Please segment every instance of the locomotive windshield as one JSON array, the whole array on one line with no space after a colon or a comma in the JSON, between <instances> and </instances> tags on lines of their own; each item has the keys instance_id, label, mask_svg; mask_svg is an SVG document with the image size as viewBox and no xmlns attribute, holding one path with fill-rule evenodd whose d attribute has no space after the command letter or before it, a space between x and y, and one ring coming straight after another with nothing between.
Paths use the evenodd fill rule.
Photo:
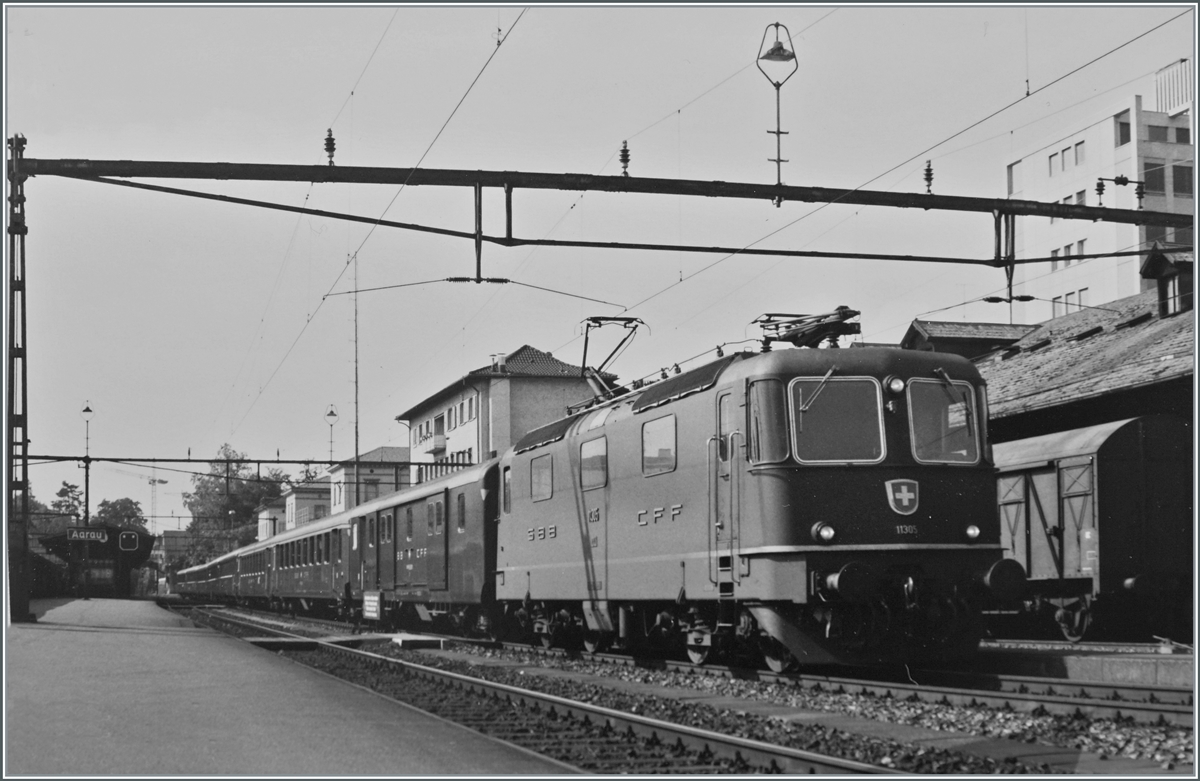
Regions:
<instances>
[{"instance_id":1,"label":"locomotive windshield","mask_svg":"<svg viewBox=\"0 0 1200 781\"><path fill-rule=\"evenodd\" d=\"M790 388L793 417L793 440L797 459L802 462L879 462L884 454L880 391L877 381L869 378L826 377L798 378L792 381Z\"/></svg>"},{"instance_id":2,"label":"locomotive windshield","mask_svg":"<svg viewBox=\"0 0 1200 781\"><path fill-rule=\"evenodd\" d=\"M979 435L977 429L972 385L961 382L923 380L913 379L909 386L909 409L914 458L921 463L976 463L979 458Z\"/></svg>"}]
</instances>

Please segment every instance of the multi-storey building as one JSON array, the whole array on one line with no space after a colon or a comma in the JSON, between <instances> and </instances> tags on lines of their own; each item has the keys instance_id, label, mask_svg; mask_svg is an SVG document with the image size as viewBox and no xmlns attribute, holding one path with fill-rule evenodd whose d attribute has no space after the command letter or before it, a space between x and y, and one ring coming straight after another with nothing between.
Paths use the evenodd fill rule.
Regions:
<instances>
[{"instance_id":1,"label":"multi-storey building","mask_svg":"<svg viewBox=\"0 0 1200 781\"><path fill-rule=\"evenodd\" d=\"M258 530L256 540L261 541L267 539L284 530L283 521L286 506L282 496L257 507L255 511L257 520Z\"/></svg>"},{"instance_id":2,"label":"multi-storey building","mask_svg":"<svg viewBox=\"0 0 1200 781\"><path fill-rule=\"evenodd\" d=\"M393 492L411 484L410 451L408 447L380 447L360 455L357 459L346 460L334 465L329 471L329 486L324 486L330 513L340 513L385 494Z\"/></svg>"},{"instance_id":3,"label":"multi-storey building","mask_svg":"<svg viewBox=\"0 0 1200 781\"><path fill-rule=\"evenodd\" d=\"M565 415L569 406L592 398L593 394L579 367L566 363L527 344L511 354L494 356L491 364L474 370L397 416L396 420L409 424L412 459L418 463L416 482L433 478L464 464L474 463L502 452L528 431ZM605 379L616 379L611 375L605 374Z\"/></svg>"},{"instance_id":4,"label":"multi-storey building","mask_svg":"<svg viewBox=\"0 0 1200 781\"><path fill-rule=\"evenodd\" d=\"M1141 95L1130 95L1097 108L1088 122L1076 131L1041 139L1008 166L1007 192L1012 199L1131 209L1138 208L1138 182L1145 189L1141 207L1147 210L1184 213L1194 212L1194 150L1191 123L1192 61L1182 60L1157 73L1155 111L1144 109ZM1050 264L1016 265L1013 281L1014 294L1035 296L1036 301L1014 304L1013 315L1017 322L1039 322L1080 309L1137 294L1147 286L1138 274L1144 256L1080 259L1074 256L1119 251L1150 250L1156 242L1160 247L1192 246L1192 230L1023 216L1017 220L1016 258L1051 257ZM1130 180L1125 186L1112 181L1120 177ZM1103 179L1103 194L1096 188Z\"/></svg>"}]
</instances>

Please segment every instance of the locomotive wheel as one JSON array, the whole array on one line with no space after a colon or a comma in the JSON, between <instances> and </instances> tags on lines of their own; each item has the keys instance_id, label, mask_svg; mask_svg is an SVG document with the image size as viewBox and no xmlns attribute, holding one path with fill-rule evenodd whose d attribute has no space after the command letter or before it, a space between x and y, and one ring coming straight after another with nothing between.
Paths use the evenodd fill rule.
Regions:
<instances>
[{"instance_id":1,"label":"locomotive wheel","mask_svg":"<svg viewBox=\"0 0 1200 781\"><path fill-rule=\"evenodd\" d=\"M611 637L609 633L592 630L586 630L583 637L583 645L585 650L589 653L595 654L607 650L611 643Z\"/></svg>"},{"instance_id":2,"label":"locomotive wheel","mask_svg":"<svg viewBox=\"0 0 1200 781\"><path fill-rule=\"evenodd\" d=\"M795 668L798 664L796 659L789 649L776 639L768 636L763 636L760 640L760 650L768 669L777 674L787 672Z\"/></svg>"}]
</instances>

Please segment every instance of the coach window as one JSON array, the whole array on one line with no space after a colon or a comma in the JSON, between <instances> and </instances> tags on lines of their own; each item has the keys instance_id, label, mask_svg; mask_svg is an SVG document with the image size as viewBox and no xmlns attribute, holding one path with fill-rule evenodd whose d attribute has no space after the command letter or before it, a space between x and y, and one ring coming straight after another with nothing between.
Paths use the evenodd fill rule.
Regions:
<instances>
[{"instance_id":1,"label":"coach window","mask_svg":"<svg viewBox=\"0 0 1200 781\"><path fill-rule=\"evenodd\" d=\"M358 531L361 519L355 518L357 519L352 519L350 528L351 536L351 550L358 550Z\"/></svg>"},{"instance_id":2,"label":"coach window","mask_svg":"<svg viewBox=\"0 0 1200 781\"><path fill-rule=\"evenodd\" d=\"M456 499L457 511L457 530L460 532L464 532L466 525L466 516L465 493L459 493Z\"/></svg>"},{"instance_id":3,"label":"coach window","mask_svg":"<svg viewBox=\"0 0 1200 781\"><path fill-rule=\"evenodd\" d=\"M434 533L435 503L429 503L427 506L427 537L432 537Z\"/></svg>"},{"instance_id":4,"label":"coach window","mask_svg":"<svg viewBox=\"0 0 1200 781\"><path fill-rule=\"evenodd\" d=\"M413 537L413 508L409 506L406 510L406 540L411 541Z\"/></svg>"},{"instance_id":5,"label":"coach window","mask_svg":"<svg viewBox=\"0 0 1200 781\"><path fill-rule=\"evenodd\" d=\"M502 511L506 514L511 512L511 467L507 466L503 468L502 487Z\"/></svg>"},{"instance_id":6,"label":"coach window","mask_svg":"<svg viewBox=\"0 0 1200 781\"><path fill-rule=\"evenodd\" d=\"M367 547L374 547L376 540L376 521L375 517L371 517L368 519L367 538Z\"/></svg>"},{"instance_id":7,"label":"coach window","mask_svg":"<svg viewBox=\"0 0 1200 781\"><path fill-rule=\"evenodd\" d=\"M442 501L435 502L435 535L440 535L443 533L445 520L445 509Z\"/></svg>"},{"instance_id":8,"label":"coach window","mask_svg":"<svg viewBox=\"0 0 1200 781\"><path fill-rule=\"evenodd\" d=\"M968 383L945 380L913 379L909 385L909 413L912 436L913 454L916 460L923 463L952 463L973 464L979 461L979 438L972 386Z\"/></svg>"},{"instance_id":9,"label":"coach window","mask_svg":"<svg viewBox=\"0 0 1200 781\"><path fill-rule=\"evenodd\" d=\"M838 378L832 370L823 377L799 378L792 381L790 389L793 420L793 445L797 460L803 463L840 463L853 462L876 463L884 458L883 432L879 383L871 378Z\"/></svg>"},{"instance_id":10,"label":"coach window","mask_svg":"<svg viewBox=\"0 0 1200 781\"><path fill-rule=\"evenodd\" d=\"M773 379L752 382L750 387L749 434L750 460L755 463L777 462L786 458L788 450L786 434L787 428L785 395L782 381Z\"/></svg>"},{"instance_id":11,"label":"coach window","mask_svg":"<svg viewBox=\"0 0 1200 781\"><path fill-rule=\"evenodd\" d=\"M552 498L552 458L550 453L532 459L530 463L530 488L531 500L535 502L546 500Z\"/></svg>"},{"instance_id":12,"label":"coach window","mask_svg":"<svg viewBox=\"0 0 1200 781\"><path fill-rule=\"evenodd\" d=\"M644 477L671 472L676 468L676 422L674 414L646 422L642 427L642 469Z\"/></svg>"},{"instance_id":13,"label":"coach window","mask_svg":"<svg viewBox=\"0 0 1200 781\"><path fill-rule=\"evenodd\" d=\"M581 488L586 490L605 486L607 481L607 457L606 436L581 443L580 450Z\"/></svg>"}]
</instances>

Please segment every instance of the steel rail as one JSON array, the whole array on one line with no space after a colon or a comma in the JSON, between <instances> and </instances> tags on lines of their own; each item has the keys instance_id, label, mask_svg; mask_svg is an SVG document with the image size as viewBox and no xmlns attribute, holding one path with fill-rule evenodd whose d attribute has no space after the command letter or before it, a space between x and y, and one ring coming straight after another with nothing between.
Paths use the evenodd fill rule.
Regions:
<instances>
[{"instance_id":1,"label":"steel rail","mask_svg":"<svg viewBox=\"0 0 1200 781\"><path fill-rule=\"evenodd\" d=\"M433 680L452 682L469 692L498 698L559 715L567 715L582 722L636 735L673 745L678 744L697 751L786 773L829 774L903 774L898 770L722 734L583 703L552 695L479 679L345 646L337 642L329 642L258 625L235 616L201 610L214 619L295 638L306 643L313 642L318 648L403 668L412 674Z\"/></svg>"}]
</instances>

